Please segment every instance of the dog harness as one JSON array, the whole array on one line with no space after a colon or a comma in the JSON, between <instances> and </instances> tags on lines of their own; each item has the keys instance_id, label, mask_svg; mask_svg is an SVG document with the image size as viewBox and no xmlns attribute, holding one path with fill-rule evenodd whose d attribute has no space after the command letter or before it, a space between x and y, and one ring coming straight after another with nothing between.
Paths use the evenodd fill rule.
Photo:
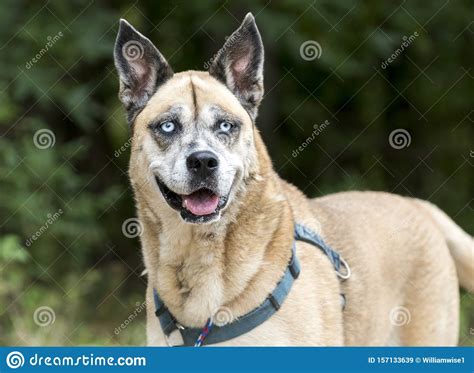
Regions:
<instances>
[{"instance_id":1,"label":"dog harness","mask_svg":"<svg viewBox=\"0 0 474 373\"><path fill-rule=\"evenodd\" d=\"M223 342L237 337L250 331L264 322L279 310L290 291L294 282L299 276L301 269L296 253L296 241L301 241L317 247L328 257L334 268L338 277L343 281L348 279L351 275L351 269L339 253L326 244L320 236L306 227L297 223L294 230L294 239L292 247L292 256L282 278L278 283L273 291L264 301L261 305L248 313L222 326L218 325L210 317L204 328L188 328L181 325L169 311L155 289L153 289L154 302L156 310L155 314L158 318L166 340L169 346L192 346L196 347ZM171 334L177 332L181 334L183 345L173 345L170 340ZM342 307L345 307L345 296L341 294Z\"/></svg>"}]
</instances>

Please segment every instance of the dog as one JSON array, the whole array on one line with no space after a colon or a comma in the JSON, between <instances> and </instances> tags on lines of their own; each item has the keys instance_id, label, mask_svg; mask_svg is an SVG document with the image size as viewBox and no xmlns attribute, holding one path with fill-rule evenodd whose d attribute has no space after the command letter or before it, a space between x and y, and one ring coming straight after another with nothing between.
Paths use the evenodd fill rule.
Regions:
<instances>
[{"instance_id":1,"label":"dog","mask_svg":"<svg viewBox=\"0 0 474 373\"><path fill-rule=\"evenodd\" d=\"M285 298L265 320L213 345L256 346L318 346L457 345L459 324L459 283L470 291L474 291L474 241L441 210L429 202L381 192L343 192L311 199L277 175L255 123L263 92L263 44L253 16L249 13L211 61L208 71L188 71L175 73L155 45L125 20L121 20L113 56L120 80L119 98L125 107L132 137L129 174L135 197L139 221L142 226L141 244L147 276L147 344L152 345L180 345L186 330L202 330L198 337L203 341L214 323L224 331L227 324L235 326L248 315L253 316L279 285L295 255L299 260L300 270ZM328 255L309 242L294 241L296 222L318 236L344 260L346 280L341 280ZM174 332L166 332L168 325L161 320L164 311Z\"/></svg>"}]
</instances>

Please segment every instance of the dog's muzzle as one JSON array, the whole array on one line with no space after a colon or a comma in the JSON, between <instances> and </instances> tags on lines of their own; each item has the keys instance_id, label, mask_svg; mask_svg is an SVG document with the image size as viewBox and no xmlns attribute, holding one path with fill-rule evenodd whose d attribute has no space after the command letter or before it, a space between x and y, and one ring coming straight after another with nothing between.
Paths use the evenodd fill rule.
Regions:
<instances>
[{"instance_id":1,"label":"dog's muzzle","mask_svg":"<svg viewBox=\"0 0 474 373\"><path fill-rule=\"evenodd\" d=\"M189 194L179 194L174 192L169 188L155 175L155 179L162 194L168 205L179 212L181 216L186 222L195 223L207 223L217 218L221 210L226 206L228 199L228 195L223 196L218 194L217 190L212 187L196 187L193 192Z\"/></svg>"}]
</instances>

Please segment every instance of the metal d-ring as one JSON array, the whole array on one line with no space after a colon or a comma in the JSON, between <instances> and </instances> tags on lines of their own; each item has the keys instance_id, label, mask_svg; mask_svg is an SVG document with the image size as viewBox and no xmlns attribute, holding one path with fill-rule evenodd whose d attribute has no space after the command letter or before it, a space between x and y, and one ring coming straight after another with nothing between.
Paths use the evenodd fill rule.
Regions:
<instances>
[{"instance_id":1,"label":"metal d-ring","mask_svg":"<svg viewBox=\"0 0 474 373\"><path fill-rule=\"evenodd\" d=\"M340 256L340 260L341 264L345 267L345 273L341 273L339 269L337 272L337 276L343 280L346 280L350 278L352 273L350 268L346 261L341 257Z\"/></svg>"}]
</instances>

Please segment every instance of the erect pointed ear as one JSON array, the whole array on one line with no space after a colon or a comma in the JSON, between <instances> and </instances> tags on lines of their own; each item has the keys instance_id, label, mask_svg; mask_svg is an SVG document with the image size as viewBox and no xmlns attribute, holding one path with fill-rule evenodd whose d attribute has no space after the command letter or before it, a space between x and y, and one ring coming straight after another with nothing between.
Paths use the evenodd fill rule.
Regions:
<instances>
[{"instance_id":1,"label":"erect pointed ear","mask_svg":"<svg viewBox=\"0 0 474 373\"><path fill-rule=\"evenodd\" d=\"M119 75L120 82L119 97L127 110L129 124L133 123L136 116L142 108L143 108L159 86L173 75L173 72L166 60L150 40L140 33L124 19L121 19L118 33L115 45L114 53L115 65Z\"/></svg>"},{"instance_id":2,"label":"erect pointed ear","mask_svg":"<svg viewBox=\"0 0 474 373\"><path fill-rule=\"evenodd\" d=\"M223 47L217 54L209 69L210 75L223 82L235 95L239 100L242 105L249 113L252 119L256 119L258 107L263 96L263 74L264 52L261 37L252 14L248 13L240 26L226 41Z\"/></svg>"}]
</instances>

